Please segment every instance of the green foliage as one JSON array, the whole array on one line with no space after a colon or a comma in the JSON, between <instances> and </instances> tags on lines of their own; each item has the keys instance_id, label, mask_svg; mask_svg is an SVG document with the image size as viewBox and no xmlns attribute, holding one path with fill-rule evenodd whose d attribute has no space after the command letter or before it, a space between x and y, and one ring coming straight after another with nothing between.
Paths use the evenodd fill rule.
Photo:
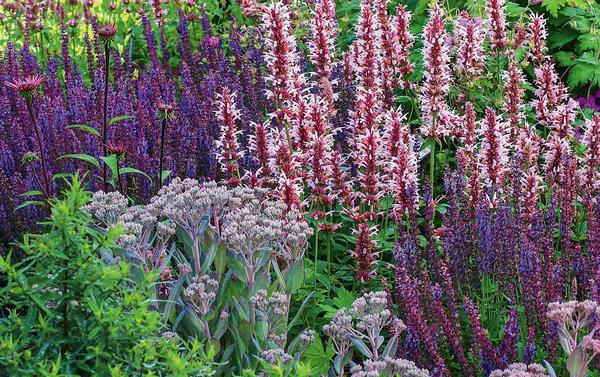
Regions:
<instances>
[{"instance_id":1,"label":"green foliage","mask_svg":"<svg viewBox=\"0 0 600 377\"><path fill-rule=\"evenodd\" d=\"M189 344L159 334L164 330L160 314L153 309L152 294L154 276L150 274L137 286L128 281L129 266L123 262L113 265L106 264L101 257L115 246L115 239L122 233L118 227L102 233L90 227L90 217L79 209L90 197L82 188L80 180L76 175L62 199L53 201L51 218L46 224L48 232L41 235L26 235L19 247L27 256L16 263L9 254L6 258L0 257L0 273L5 274L6 284L0 291L0 305L2 309L0 321L0 375L85 375L108 376L153 375L183 376L212 374L207 359L197 342Z\"/></svg>"},{"instance_id":2,"label":"green foliage","mask_svg":"<svg viewBox=\"0 0 600 377\"><path fill-rule=\"evenodd\" d=\"M585 88L589 89L600 87L600 67L598 63L600 55L600 37L598 27L600 23L600 5L595 2L584 2L580 1L570 2L557 1L543 1L544 5L554 18L549 21L549 48L556 50L555 57L559 64L567 69L567 84L572 91ZM585 91L580 94L590 94Z\"/></svg>"}]
</instances>

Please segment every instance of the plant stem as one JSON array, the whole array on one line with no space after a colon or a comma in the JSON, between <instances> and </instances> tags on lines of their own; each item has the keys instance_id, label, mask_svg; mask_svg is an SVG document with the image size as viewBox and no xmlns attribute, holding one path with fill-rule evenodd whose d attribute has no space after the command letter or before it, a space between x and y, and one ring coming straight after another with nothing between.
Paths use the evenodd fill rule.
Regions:
<instances>
[{"instance_id":1,"label":"plant stem","mask_svg":"<svg viewBox=\"0 0 600 377\"><path fill-rule=\"evenodd\" d=\"M158 186L161 190L163 181L162 177L163 167L164 147L165 135L167 125L167 121L166 117L165 117L162 122L161 133L161 139L160 152L159 163Z\"/></svg>"},{"instance_id":2,"label":"plant stem","mask_svg":"<svg viewBox=\"0 0 600 377\"><path fill-rule=\"evenodd\" d=\"M119 186L119 191L122 195L124 193L123 188L122 181L120 173L119 164L118 158L117 157L116 169L117 179Z\"/></svg>"},{"instance_id":3,"label":"plant stem","mask_svg":"<svg viewBox=\"0 0 600 377\"><path fill-rule=\"evenodd\" d=\"M109 72L110 54L109 56L110 46L107 41L105 44L105 68L104 87L103 110L103 141L103 154L105 158L108 154L108 139L107 135L108 131L107 115L108 109L108 92ZM103 179L105 190L108 190L107 171L107 167L106 162L103 166Z\"/></svg>"},{"instance_id":4,"label":"plant stem","mask_svg":"<svg viewBox=\"0 0 600 377\"><path fill-rule=\"evenodd\" d=\"M46 198L49 198L50 192L50 188L48 180L45 153L40 135L38 123L34 111L32 100L31 98L27 98L26 101L28 112L34 127L35 134L40 154L44 187L45 193Z\"/></svg>"},{"instance_id":5,"label":"plant stem","mask_svg":"<svg viewBox=\"0 0 600 377\"><path fill-rule=\"evenodd\" d=\"M193 238L192 236L193 246L194 261L195 267L195 273L197 277L201 277L201 270L200 255L199 244L198 246L199 241L198 237L194 236Z\"/></svg>"},{"instance_id":6,"label":"plant stem","mask_svg":"<svg viewBox=\"0 0 600 377\"><path fill-rule=\"evenodd\" d=\"M315 223L315 228L314 232L315 236L314 241L315 244L314 247L314 289L316 292L317 284L317 271L318 253L319 249L318 248L319 234L319 230L318 223Z\"/></svg>"},{"instance_id":7,"label":"plant stem","mask_svg":"<svg viewBox=\"0 0 600 377\"><path fill-rule=\"evenodd\" d=\"M436 145L435 139L432 139L431 145L430 160L430 167L429 176L431 187L431 194L432 198L435 198L434 193L434 188L435 168L435 143Z\"/></svg>"}]
</instances>

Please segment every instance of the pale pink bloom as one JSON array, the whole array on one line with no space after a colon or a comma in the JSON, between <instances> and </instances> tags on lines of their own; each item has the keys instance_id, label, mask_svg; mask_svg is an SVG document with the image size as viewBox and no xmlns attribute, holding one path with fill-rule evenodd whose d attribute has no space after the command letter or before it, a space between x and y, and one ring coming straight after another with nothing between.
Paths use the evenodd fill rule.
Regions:
<instances>
[{"instance_id":1,"label":"pale pink bloom","mask_svg":"<svg viewBox=\"0 0 600 377\"><path fill-rule=\"evenodd\" d=\"M278 110L275 114L279 120L284 120L288 115L288 102L297 100L306 85L304 75L299 65L299 59L297 51L297 46L290 20L290 12L287 6L280 3L274 3L264 8L261 27L265 32L264 41L265 45L264 54L267 70L266 81L269 87L267 95L274 100Z\"/></svg>"},{"instance_id":2,"label":"pale pink bloom","mask_svg":"<svg viewBox=\"0 0 600 377\"><path fill-rule=\"evenodd\" d=\"M488 32L490 36L490 45L497 52L504 49L507 46L506 29L505 0L486 0L486 9L488 16L487 25L488 23Z\"/></svg>"},{"instance_id":3,"label":"pale pink bloom","mask_svg":"<svg viewBox=\"0 0 600 377\"><path fill-rule=\"evenodd\" d=\"M241 178L239 164L239 159L243 156L243 152L240 148L238 139L241 132L238 128L236 123L240 118L240 110L236 108L235 102L236 100L236 94L231 92L228 87L224 87L221 93L217 94L217 104L216 116L220 123L220 138L215 142L217 149L217 158L221 166L221 171L228 176L227 184L230 186L236 186L240 184Z\"/></svg>"},{"instance_id":4,"label":"pale pink bloom","mask_svg":"<svg viewBox=\"0 0 600 377\"><path fill-rule=\"evenodd\" d=\"M449 134L454 116L445 100L450 88L450 76L448 34L445 29L445 15L443 10L437 2L430 11L429 21L423 32L423 60L425 69L424 74L425 79L419 95L422 124L421 131L424 136L435 139Z\"/></svg>"},{"instance_id":5,"label":"pale pink bloom","mask_svg":"<svg viewBox=\"0 0 600 377\"><path fill-rule=\"evenodd\" d=\"M460 75L460 79L464 78L469 81L475 79L479 76L484 65L484 41L486 37L481 18L475 17L471 17L466 11L462 11L459 17L455 24L455 36L457 47L456 64L455 71Z\"/></svg>"},{"instance_id":6,"label":"pale pink bloom","mask_svg":"<svg viewBox=\"0 0 600 377\"><path fill-rule=\"evenodd\" d=\"M502 192L502 187L508 172L508 141L507 124L497 116L495 110L486 107L485 118L481 123L481 141L479 155L479 160L481 176L486 186L492 188L495 193Z\"/></svg>"},{"instance_id":7,"label":"pale pink bloom","mask_svg":"<svg viewBox=\"0 0 600 377\"><path fill-rule=\"evenodd\" d=\"M546 23L546 19L540 14L532 13L530 16L530 21L528 27L528 38L531 44L530 56L533 61L537 63L544 61L546 58L545 53L547 52L546 41L547 36Z\"/></svg>"}]
</instances>

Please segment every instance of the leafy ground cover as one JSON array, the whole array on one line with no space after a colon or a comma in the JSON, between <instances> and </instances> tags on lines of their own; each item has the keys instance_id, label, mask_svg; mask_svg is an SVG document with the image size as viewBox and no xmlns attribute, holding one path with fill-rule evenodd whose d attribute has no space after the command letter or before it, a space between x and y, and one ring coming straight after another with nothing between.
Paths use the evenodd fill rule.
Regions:
<instances>
[{"instance_id":1,"label":"leafy ground cover","mask_svg":"<svg viewBox=\"0 0 600 377\"><path fill-rule=\"evenodd\" d=\"M383 1L297 3L245 0L233 4L155 1L2 3L6 41L0 68L0 106L4 115L0 136L0 238L8 251L3 254L0 347L9 357L0 358L0 366L10 374L82 375L110 363L103 375L189 375L516 376L597 376L600 303L600 120L596 100L598 56L596 3L429 2L390 3Z\"/></svg>"}]
</instances>

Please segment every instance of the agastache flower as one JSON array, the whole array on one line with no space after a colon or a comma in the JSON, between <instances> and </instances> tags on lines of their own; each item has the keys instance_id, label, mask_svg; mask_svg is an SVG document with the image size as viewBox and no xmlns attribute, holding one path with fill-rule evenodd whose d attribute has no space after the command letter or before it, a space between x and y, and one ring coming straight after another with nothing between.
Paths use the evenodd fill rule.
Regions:
<instances>
[{"instance_id":1,"label":"agastache flower","mask_svg":"<svg viewBox=\"0 0 600 377\"><path fill-rule=\"evenodd\" d=\"M488 20L489 34L491 39L490 42L491 47L498 52L502 50L507 46L506 29L506 18L504 6L505 6L505 0L486 0L486 11L488 15Z\"/></svg>"},{"instance_id":2,"label":"agastache flower","mask_svg":"<svg viewBox=\"0 0 600 377\"><path fill-rule=\"evenodd\" d=\"M266 81L271 85L267 95L274 100L277 108L276 115L281 122L288 116L287 102L297 100L301 94L304 86L304 77L298 64L299 59L296 51L297 47L290 20L290 12L287 6L280 3L274 3L264 9L262 16L262 27L265 32L265 51L264 56L268 73Z\"/></svg>"},{"instance_id":3,"label":"agastache flower","mask_svg":"<svg viewBox=\"0 0 600 377\"><path fill-rule=\"evenodd\" d=\"M272 178L272 171L270 165L270 153L268 139L268 135L269 121L264 123L254 123L254 134L250 136L250 150L258 161L260 167L257 174L261 179L259 183L260 186L267 186Z\"/></svg>"},{"instance_id":4,"label":"agastache flower","mask_svg":"<svg viewBox=\"0 0 600 377\"><path fill-rule=\"evenodd\" d=\"M410 60L410 50L413 45L414 37L410 32L410 24L411 14L407 9L405 5L399 4L396 10L396 15L393 21L395 27L396 39L396 46L394 56L394 68L397 70L395 79L399 81L394 86L402 86L405 88L409 88L405 78L412 73L414 67Z\"/></svg>"},{"instance_id":5,"label":"agastache flower","mask_svg":"<svg viewBox=\"0 0 600 377\"><path fill-rule=\"evenodd\" d=\"M221 165L222 171L228 176L227 185L232 186L238 186L241 182L241 176L240 172L239 159L243 157L243 152L240 148L238 140L241 130L238 131L237 122L240 118L240 111L236 107L236 94L231 92L228 87L224 87L221 93L217 95L217 107L216 114L217 118L220 122L220 138L216 141L218 159Z\"/></svg>"},{"instance_id":6,"label":"agastache flower","mask_svg":"<svg viewBox=\"0 0 600 377\"><path fill-rule=\"evenodd\" d=\"M513 55L510 55L509 60L509 66L508 71L503 72L503 80L505 84L505 92L503 110L507 113L511 128L511 131L520 124L524 116L522 108L523 104L522 102L525 92L523 87L526 83L524 76L521 70L518 66Z\"/></svg>"},{"instance_id":7,"label":"agastache flower","mask_svg":"<svg viewBox=\"0 0 600 377\"><path fill-rule=\"evenodd\" d=\"M477 17L471 17L467 12L463 11L456 22L455 27L455 36L457 43L456 71L468 80L476 79L481 72L484 61L484 51L483 51L485 35L481 19Z\"/></svg>"},{"instance_id":8,"label":"agastache flower","mask_svg":"<svg viewBox=\"0 0 600 377\"><path fill-rule=\"evenodd\" d=\"M568 98L565 102L558 106L550 115L550 125L555 132L561 137L566 138L574 137L574 129L573 125L579 109L579 104L571 98Z\"/></svg>"},{"instance_id":9,"label":"agastache flower","mask_svg":"<svg viewBox=\"0 0 600 377\"><path fill-rule=\"evenodd\" d=\"M600 189L600 114L595 113L592 119L586 121L584 134L582 138L582 144L586 146L586 151L582 159L582 167L579 173L581 177L583 190L587 195L592 196L595 191Z\"/></svg>"},{"instance_id":10,"label":"agastache flower","mask_svg":"<svg viewBox=\"0 0 600 377\"><path fill-rule=\"evenodd\" d=\"M401 216L407 211L413 211L417 210L418 204L418 197L417 193L418 181L418 174L417 176L418 164L417 157L414 150L414 141L413 137L410 133L410 129L405 123L406 116L402 114L400 109L390 111L386 113L386 126L383 138L386 149L384 155L389 191L394 195L396 203L394 209L394 216Z\"/></svg>"},{"instance_id":11,"label":"agastache flower","mask_svg":"<svg viewBox=\"0 0 600 377\"><path fill-rule=\"evenodd\" d=\"M334 56L336 44L337 30L337 23L335 17L335 1L329 0L319 0L316 4L314 8L310 25L311 27L311 38L308 45L309 51L309 58L314 67L317 77L320 95L327 100L329 107L330 115L334 110L334 104L335 96L330 78L333 71Z\"/></svg>"},{"instance_id":12,"label":"agastache flower","mask_svg":"<svg viewBox=\"0 0 600 377\"><path fill-rule=\"evenodd\" d=\"M432 139L436 139L449 133L448 123L451 118L451 113L445 98L450 88L450 77L448 35L445 29L446 21L444 11L437 2L429 12L429 20L423 32L423 58L425 70L424 74L425 78L419 97L423 125L420 127L423 135Z\"/></svg>"},{"instance_id":13,"label":"agastache flower","mask_svg":"<svg viewBox=\"0 0 600 377\"><path fill-rule=\"evenodd\" d=\"M501 192L504 179L508 171L508 138L506 124L497 116L495 111L490 108L486 108L485 117L481 124L481 145L479 155L479 162L481 170L481 176L487 186L491 188L496 192Z\"/></svg>"},{"instance_id":14,"label":"agastache flower","mask_svg":"<svg viewBox=\"0 0 600 377\"><path fill-rule=\"evenodd\" d=\"M533 102L533 106L535 110L538 121L544 125L550 124L552 112L562 103L566 96L566 92L564 86L561 82L552 62L547 61L535 68L535 81L536 87L535 94L536 98Z\"/></svg>"},{"instance_id":15,"label":"agastache flower","mask_svg":"<svg viewBox=\"0 0 600 377\"><path fill-rule=\"evenodd\" d=\"M380 29L381 45L382 50L380 72L381 87L383 96L383 101L386 107L388 107L392 105L394 101L393 95L394 85L394 55L396 47L396 35L394 32L387 9L389 4L389 0L377 0L375 3L375 9L376 15Z\"/></svg>"},{"instance_id":16,"label":"agastache flower","mask_svg":"<svg viewBox=\"0 0 600 377\"><path fill-rule=\"evenodd\" d=\"M356 238L356 243L354 251L351 254L356 261L357 266L356 273L356 278L362 282L372 279L375 276L376 270L372 268L379 263L377 259L379 254L376 250L376 244L374 238L377 232L377 227L370 227L364 222L360 222L355 230Z\"/></svg>"},{"instance_id":17,"label":"agastache flower","mask_svg":"<svg viewBox=\"0 0 600 377\"><path fill-rule=\"evenodd\" d=\"M547 34L546 25L546 19L541 14L532 13L530 16L530 21L528 27L528 38L531 44L531 48L530 53L532 60L537 63L543 62L546 58L545 54L547 50L546 43Z\"/></svg>"}]
</instances>

